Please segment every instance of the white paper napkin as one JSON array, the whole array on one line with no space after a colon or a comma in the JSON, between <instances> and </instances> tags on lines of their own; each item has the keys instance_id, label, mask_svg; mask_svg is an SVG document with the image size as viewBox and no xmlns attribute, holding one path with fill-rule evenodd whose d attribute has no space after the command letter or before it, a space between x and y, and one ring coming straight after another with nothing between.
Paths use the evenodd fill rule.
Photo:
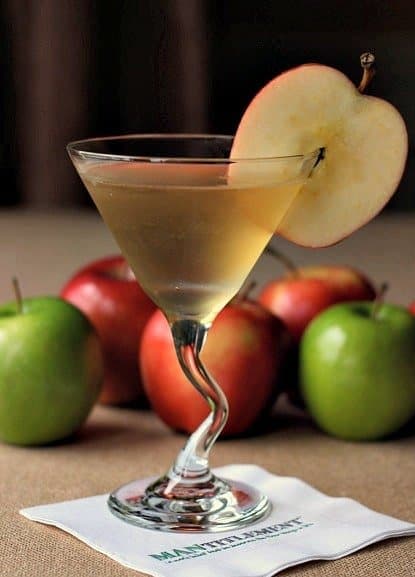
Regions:
<instances>
[{"instance_id":1,"label":"white paper napkin","mask_svg":"<svg viewBox=\"0 0 415 577\"><path fill-rule=\"evenodd\" d=\"M159 577L250 577L270 576L284 569L307 561L336 559L345 556L373 543L387 538L415 534L415 525L373 511L351 499L330 497L318 491L299 479L272 475L264 469L250 465L231 465L215 470L218 475L250 483L269 496L273 505L272 513L264 520L244 528L227 532L198 534L192 533L167 533L139 528L122 521L111 514L106 504L107 494L59 503L28 508L19 512L29 519L56 526L68 532L95 549L127 567Z\"/></svg>"}]
</instances>

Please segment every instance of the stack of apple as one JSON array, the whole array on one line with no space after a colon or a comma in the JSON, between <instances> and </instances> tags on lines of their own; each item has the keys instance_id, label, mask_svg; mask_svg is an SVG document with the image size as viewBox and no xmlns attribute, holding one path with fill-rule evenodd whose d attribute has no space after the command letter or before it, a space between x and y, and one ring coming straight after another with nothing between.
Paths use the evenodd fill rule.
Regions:
<instances>
[{"instance_id":1,"label":"stack of apple","mask_svg":"<svg viewBox=\"0 0 415 577\"><path fill-rule=\"evenodd\" d=\"M328 433L351 440L380 438L400 428L415 412L415 302L409 307L413 314L403 308L374 302L375 291L371 282L358 269L342 266L310 266L300 268L268 283L260 292L257 303L241 295L226 306L214 322L202 356L205 363L224 390L230 405L230 416L223 435L234 436L252 430L270 412L279 394L285 390L294 401L304 399L308 410L320 427ZM61 298L31 299L3 306L0 311L0 335L2 343L2 361L0 365L0 439L17 444L41 444L61 439L76 431L86 419L97 398L105 404L122 404L147 398L160 418L174 430L192 432L208 413L206 403L185 378L177 361L167 320L138 286L124 259L118 256L95 261L77 272L62 289ZM297 386L297 376L301 382L301 394Z\"/></svg>"},{"instance_id":2,"label":"stack of apple","mask_svg":"<svg viewBox=\"0 0 415 577\"><path fill-rule=\"evenodd\" d=\"M360 272L348 267L321 266L299 268L264 287L257 302L241 297L236 299L223 310L213 325L203 353L203 360L224 390L230 403L230 416L223 435L238 435L252 428L266 411L271 409L279 393L286 388L286 375L292 372L288 389L291 398L296 396L297 344L306 326L319 312L337 302L360 299L373 299L375 292L372 285ZM102 345L105 370L105 376L99 400L105 404L119 405L143 400L144 391L158 415L173 429L192 432L209 412L206 403L184 376L177 360L168 324L164 316L143 292L122 256L103 258L87 265L77 272L62 289L61 296L84 312L95 327Z\"/></svg>"},{"instance_id":3,"label":"stack of apple","mask_svg":"<svg viewBox=\"0 0 415 577\"><path fill-rule=\"evenodd\" d=\"M352 439L381 438L402 426L415 413L415 318L403 308L372 302L376 295L372 282L361 271L348 266L321 265L291 268L287 273L264 286L255 302L243 296L238 297L221 312L214 323L202 355L203 361L223 388L230 405L230 416L224 432L225 437L242 434L254 428L272 408L280 393L286 391L295 404L305 400L306 407L322 429L334 435ZM177 360L168 324L164 316L146 296L136 282L124 259L120 256L100 260L82 268L63 288L61 295L81 309L90 318L100 337L104 354L105 377L100 399L103 403L120 404L142 399L144 391L157 415L174 430L192 432L208 414L206 403L184 376Z\"/></svg>"},{"instance_id":4,"label":"stack of apple","mask_svg":"<svg viewBox=\"0 0 415 577\"><path fill-rule=\"evenodd\" d=\"M239 435L252 428L273 405L280 392L287 388L286 377L292 372L288 389L291 398L296 396L297 356L297 345L305 328L318 313L335 303L349 300L372 299L375 294L372 284L360 272L348 267L322 266L299 268L265 286L257 303L242 296L237 298L222 311L214 323L202 355L203 360L224 391L230 403L230 414L223 435ZM176 430L192 432L208 414L207 404L185 377L177 360L168 323L163 315L142 291L122 256L101 259L89 264L76 273L62 289L61 296L82 310L95 326L101 341L104 355L105 377L99 401L106 404L123 404L143 399L143 386L153 408L166 424Z\"/></svg>"},{"instance_id":5,"label":"stack of apple","mask_svg":"<svg viewBox=\"0 0 415 577\"><path fill-rule=\"evenodd\" d=\"M332 435L351 440L370 440L382 438L398 430L415 415L415 331L414 304L407 308L384 303L382 295L377 295L372 283L359 271L353 268L336 266L308 266L291 271L287 278L271 282L260 292L259 301L272 312L280 317L291 331L298 346L291 348L291 361L285 374L285 388L292 403L306 408L320 428Z\"/></svg>"}]
</instances>

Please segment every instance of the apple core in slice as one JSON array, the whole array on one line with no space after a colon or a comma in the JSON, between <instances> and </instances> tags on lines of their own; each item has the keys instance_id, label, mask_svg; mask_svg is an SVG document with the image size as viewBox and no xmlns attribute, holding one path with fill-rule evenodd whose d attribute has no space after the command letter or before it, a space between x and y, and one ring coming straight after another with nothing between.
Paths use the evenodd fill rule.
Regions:
<instances>
[{"instance_id":1,"label":"apple core in slice","mask_svg":"<svg viewBox=\"0 0 415 577\"><path fill-rule=\"evenodd\" d=\"M403 173L407 154L408 140L405 124L399 112L388 101L362 94L344 74L334 68L317 64L307 64L283 73L269 83L256 95L243 116L236 133L231 154L231 158L274 157L306 154L320 149L322 154L278 225L276 232L298 244L311 247L329 246L343 239L375 216L385 205L395 191ZM229 179L237 177L235 173L230 172Z\"/></svg>"}]
</instances>

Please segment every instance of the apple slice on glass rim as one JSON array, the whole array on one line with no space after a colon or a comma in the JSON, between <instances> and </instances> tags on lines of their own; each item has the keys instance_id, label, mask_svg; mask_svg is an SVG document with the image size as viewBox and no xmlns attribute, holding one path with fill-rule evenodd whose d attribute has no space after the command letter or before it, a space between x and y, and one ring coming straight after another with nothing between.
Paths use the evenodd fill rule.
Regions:
<instances>
[{"instance_id":1,"label":"apple slice on glass rim","mask_svg":"<svg viewBox=\"0 0 415 577\"><path fill-rule=\"evenodd\" d=\"M405 124L399 112L388 102L379 98L362 94L373 75L374 56L367 53L360 57L364 73L361 84L358 88L341 72L328 66L317 64L306 64L287 71L271 81L255 96L242 117L236 133L230 158L257 157L272 157L300 155L320 150L320 155L309 177L291 203L276 232L297 244L310 247L320 247L335 244L372 219L386 204L398 186L404 170L408 146L408 138Z\"/></svg>"}]
</instances>

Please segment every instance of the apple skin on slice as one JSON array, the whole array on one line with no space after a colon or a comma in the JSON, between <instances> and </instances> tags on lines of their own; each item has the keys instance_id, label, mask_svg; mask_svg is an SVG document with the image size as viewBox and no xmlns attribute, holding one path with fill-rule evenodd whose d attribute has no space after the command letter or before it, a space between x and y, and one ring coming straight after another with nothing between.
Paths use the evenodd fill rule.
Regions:
<instances>
[{"instance_id":1,"label":"apple skin on slice","mask_svg":"<svg viewBox=\"0 0 415 577\"><path fill-rule=\"evenodd\" d=\"M361 94L351 81L340 71L324 65L307 64L283 73L267 84L252 101L243 116L236 133L230 158L287 156L308 153L323 148L323 157L316 165L288 208L277 228L276 232L297 244L310 247L321 247L335 244L369 221L383 208L398 186L405 166L408 144L408 137L404 121L398 111L385 100Z\"/></svg>"}]
</instances>

